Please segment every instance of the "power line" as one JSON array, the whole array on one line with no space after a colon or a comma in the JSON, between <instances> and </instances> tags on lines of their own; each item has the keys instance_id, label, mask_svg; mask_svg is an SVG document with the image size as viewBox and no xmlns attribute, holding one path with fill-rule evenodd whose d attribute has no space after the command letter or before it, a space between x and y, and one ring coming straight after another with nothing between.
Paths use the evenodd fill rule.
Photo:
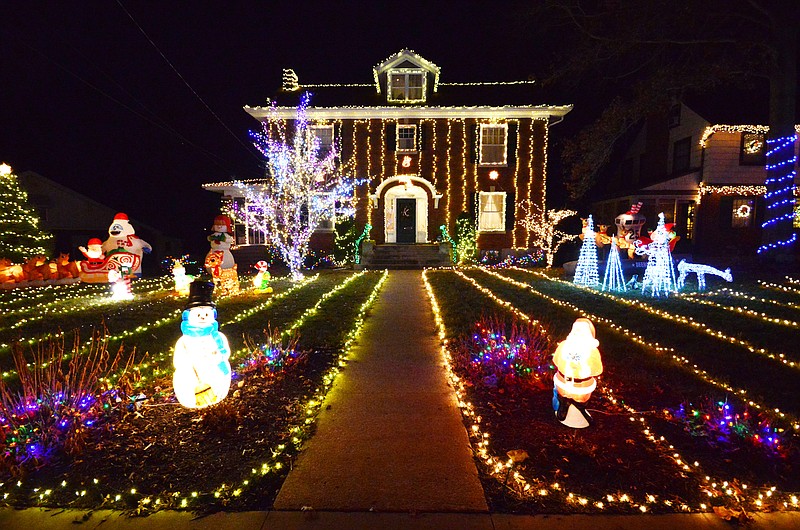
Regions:
<instances>
[{"instance_id":1,"label":"power line","mask_svg":"<svg viewBox=\"0 0 800 530\"><path fill-rule=\"evenodd\" d=\"M234 133L211 108L194 89L169 60L124 6L120 0L116 0L117 3L157 52L186 86L211 114L250 154L260 161L262 158L252 151L252 147L244 143L239 136Z\"/></svg>"}]
</instances>

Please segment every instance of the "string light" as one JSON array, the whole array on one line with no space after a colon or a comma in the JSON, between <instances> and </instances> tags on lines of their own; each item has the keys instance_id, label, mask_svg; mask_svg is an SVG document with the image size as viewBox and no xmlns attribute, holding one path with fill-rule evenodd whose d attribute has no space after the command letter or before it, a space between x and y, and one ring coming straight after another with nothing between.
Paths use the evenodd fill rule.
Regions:
<instances>
[{"instance_id":1,"label":"string light","mask_svg":"<svg viewBox=\"0 0 800 530\"><path fill-rule=\"evenodd\" d=\"M543 206L536 204L529 199L519 202L519 210L522 214L521 225L525 227L529 234L528 243L529 248L541 248L545 254L547 267L551 269L556 254L561 245L578 238L579 234L569 234L556 228L563 220L578 213L573 210L545 210Z\"/></svg>"},{"instance_id":2,"label":"string light","mask_svg":"<svg viewBox=\"0 0 800 530\"><path fill-rule=\"evenodd\" d=\"M647 255L648 259L642 283L642 294L649 290L649 295L657 297L677 292L676 281L674 267L669 245L670 238L665 226L665 221L663 212L658 215L659 219L656 230L651 233L652 242L645 246L636 247L635 253L639 255Z\"/></svg>"},{"instance_id":3,"label":"string light","mask_svg":"<svg viewBox=\"0 0 800 530\"><path fill-rule=\"evenodd\" d=\"M783 174L768 178L765 182L767 191L764 195L770 217L761 224L762 228L776 230L779 224L791 227L794 219L795 189L794 180L796 176L795 166L797 161L795 150L797 135L767 140L767 145L772 147L766 152L766 169L769 174L783 170ZM762 244L757 250L757 254L791 245L796 241L796 234L792 229L790 237ZM769 163L777 159L777 163Z\"/></svg>"},{"instance_id":4,"label":"string light","mask_svg":"<svg viewBox=\"0 0 800 530\"><path fill-rule=\"evenodd\" d=\"M584 237L574 275L574 283L578 285L593 286L599 285L598 261L593 219L589 214L584 232Z\"/></svg>"},{"instance_id":5,"label":"string light","mask_svg":"<svg viewBox=\"0 0 800 530\"><path fill-rule=\"evenodd\" d=\"M16 175L8 164L2 163L0 167L0 224L3 228L0 234L0 243L2 243L2 257L17 261L21 261L36 255L47 255L53 239L52 235L39 228L40 219L29 205L27 192L22 188Z\"/></svg>"},{"instance_id":6,"label":"string light","mask_svg":"<svg viewBox=\"0 0 800 530\"><path fill-rule=\"evenodd\" d=\"M715 194L723 195L752 196L764 195L766 192L766 186L762 185L712 185L701 182L700 184L699 191L700 195Z\"/></svg>"},{"instance_id":7,"label":"string light","mask_svg":"<svg viewBox=\"0 0 800 530\"><path fill-rule=\"evenodd\" d=\"M617 291L626 292L626 283L623 272L619 253L619 249L616 236L613 236L604 274L604 278L602 286L602 291Z\"/></svg>"}]
</instances>

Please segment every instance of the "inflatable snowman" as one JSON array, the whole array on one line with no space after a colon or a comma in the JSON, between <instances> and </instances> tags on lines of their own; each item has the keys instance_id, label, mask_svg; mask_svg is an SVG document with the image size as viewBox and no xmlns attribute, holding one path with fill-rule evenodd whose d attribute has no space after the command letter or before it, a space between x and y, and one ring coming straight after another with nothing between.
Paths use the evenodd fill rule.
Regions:
<instances>
[{"instance_id":1,"label":"inflatable snowman","mask_svg":"<svg viewBox=\"0 0 800 530\"><path fill-rule=\"evenodd\" d=\"M204 266L214 279L214 284L224 293L229 294L238 292L239 286L237 267L231 249L234 239L231 233L231 223L229 217L222 215L217 215L212 226L213 233L207 238L210 243L211 248L205 259Z\"/></svg>"},{"instance_id":2,"label":"inflatable snowman","mask_svg":"<svg viewBox=\"0 0 800 530\"><path fill-rule=\"evenodd\" d=\"M553 405L556 417L562 424L574 428L584 428L590 425L591 417L584 407L596 387L596 377L603 373L603 368L597 341L595 337L595 329L591 321L585 318L580 318L575 321L569 334L557 347L553 359L555 367Z\"/></svg>"},{"instance_id":3,"label":"inflatable snowman","mask_svg":"<svg viewBox=\"0 0 800 530\"><path fill-rule=\"evenodd\" d=\"M175 345L173 361L174 366L173 383L175 395L180 404L188 408L203 408L218 403L227 396L231 381L230 350L227 338L218 329L216 310L211 298L214 287L212 283L198 280L191 283L188 303L182 315L181 330L183 334Z\"/></svg>"},{"instance_id":4,"label":"inflatable snowman","mask_svg":"<svg viewBox=\"0 0 800 530\"><path fill-rule=\"evenodd\" d=\"M262 293L272 293L273 289L269 285L269 283L271 276L268 270L268 263L263 260L256 262L255 267L258 271L253 280L253 286Z\"/></svg>"},{"instance_id":5,"label":"inflatable snowman","mask_svg":"<svg viewBox=\"0 0 800 530\"><path fill-rule=\"evenodd\" d=\"M102 250L105 252L108 259L119 262L119 265L125 265L130 266L131 273L137 277L141 277L141 262L143 253L150 253L152 249L151 245L135 235L135 231L130 223L127 215L123 213L118 213L114 218L109 228L108 232L110 237L102 244Z\"/></svg>"}]
</instances>

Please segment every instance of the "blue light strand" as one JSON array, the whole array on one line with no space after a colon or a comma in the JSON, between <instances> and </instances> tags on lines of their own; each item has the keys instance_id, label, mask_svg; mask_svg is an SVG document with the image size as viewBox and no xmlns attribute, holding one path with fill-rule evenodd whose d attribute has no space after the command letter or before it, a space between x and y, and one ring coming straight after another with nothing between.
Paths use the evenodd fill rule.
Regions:
<instances>
[{"instance_id":1,"label":"blue light strand","mask_svg":"<svg viewBox=\"0 0 800 530\"><path fill-rule=\"evenodd\" d=\"M764 197L767 202L766 211L778 210L782 211L788 207L791 211L769 218L761 224L762 229L771 227L779 223L792 222L795 216L794 209L794 181L797 170L791 169L787 174L776 177L770 177L764 183L769 187L774 185L778 188L764 193ZM793 135L766 141L768 145L774 146L765 153L768 160L789 148L794 153L794 145L797 140L797 135ZM757 254L794 244L798 238L793 232L788 238L770 243L766 243L758 247ZM771 172L785 167L794 168L798 157L795 155L774 164L766 163L766 170Z\"/></svg>"}]
</instances>

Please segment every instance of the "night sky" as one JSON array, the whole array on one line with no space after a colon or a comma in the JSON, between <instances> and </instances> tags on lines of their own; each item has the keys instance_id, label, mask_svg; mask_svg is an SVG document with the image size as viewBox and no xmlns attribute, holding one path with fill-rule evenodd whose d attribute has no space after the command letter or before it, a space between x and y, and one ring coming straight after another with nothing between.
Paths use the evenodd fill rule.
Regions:
<instances>
[{"instance_id":1,"label":"night sky","mask_svg":"<svg viewBox=\"0 0 800 530\"><path fill-rule=\"evenodd\" d=\"M207 230L218 206L219 195L201 190L202 182L262 177L261 162L247 134L259 124L242 110L243 105L261 105L279 88L282 68L294 68L302 83L372 83L371 67L403 48L411 48L442 68L442 82L539 80L552 62L553 52L568 35L544 32L528 2L403 2L393 9L383 2L135 2L131 0L40 2L13 0L0 8L2 90L0 94L0 157L19 173L29 169L185 240L186 248L203 250ZM592 94L583 93L544 94L531 104L576 104L576 108L554 134L568 134L592 113L582 111L592 103ZM551 175L557 158L551 155Z\"/></svg>"}]
</instances>

